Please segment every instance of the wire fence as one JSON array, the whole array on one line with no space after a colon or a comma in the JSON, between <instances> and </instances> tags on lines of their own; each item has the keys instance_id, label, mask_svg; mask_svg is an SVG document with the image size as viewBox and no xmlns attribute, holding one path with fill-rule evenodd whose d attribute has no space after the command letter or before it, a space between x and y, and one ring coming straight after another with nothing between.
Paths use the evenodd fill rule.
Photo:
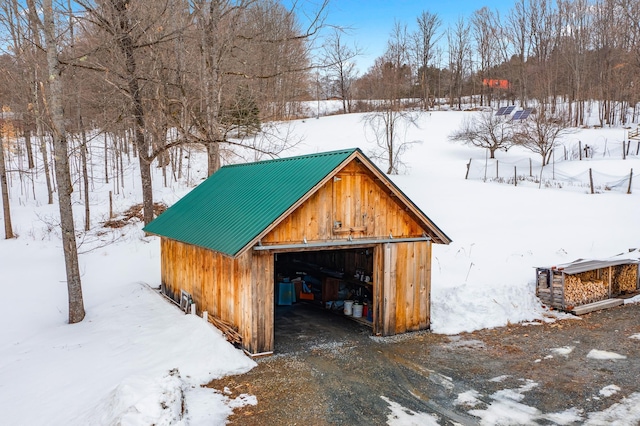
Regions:
<instances>
[{"instance_id":1,"label":"wire fence","mask_svg":"<svg viewBox=\"0 0 640 426\"><path fill-rule=\"evenodd\" d=\"M541 162L529 158L510 162L495 159L475 160L470 158L467 168L465 179L489 181L515 185L536 186L540 188L572 189L592 193L615 192L631 194L634 190L640 190L640 178L634 179L633 168L630 168L628 173L624 175L615 175L599 172L593 168L574 174L569 174L556 167L555 163L548 164L543 167Z\"/></svg>"},{"instance_id":2,"label":"wire fence","mask_svg":"<svg viewBox=\"0 0 640 426\"><path fill-rule=\"evenodd\" d=\"M614 141L610 141L603 137L594 144L586 144L577 139L567 145L560 145L555 151L558 159L567 161L572 160L582 160L587 158L602 159L608 158L613 159L617 158L621 159L625 159L629 157L636 157L640 156L640 140Z\"/></svg>"}]
</instances>

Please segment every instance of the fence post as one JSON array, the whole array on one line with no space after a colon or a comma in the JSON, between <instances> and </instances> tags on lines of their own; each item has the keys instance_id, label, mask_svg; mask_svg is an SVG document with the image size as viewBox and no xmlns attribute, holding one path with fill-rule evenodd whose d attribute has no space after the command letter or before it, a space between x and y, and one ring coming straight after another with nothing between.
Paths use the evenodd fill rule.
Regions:
<instances>
[{"instance_id":1,"label":"fence post","mask_svg":"<svg viewBox=\"0 0 640 426\"><path fill-rule=\"evenodd\" d=\"M517 166L514 166L514 186L517 186Z\"/></svg>"},{"instance_id":2,"label":"fence post","mask_svg":"<svg viewBox=\"0 0 640 426\"><path fill-rule=\"evenodd\" d=\"M590 167L589 171L589 175L590 183L591 194L594 194L594 186L593 181L592 170Z\"/></svg>"},{"instance_id":3,"label":"fence post","mask_svg":"<svg viewBox=\"0 0 640 426\"><path fill-rule=\"evenodd\" d=\"M533 159L529 158L529 163L530 177L532 177L532 160Z\"/></svg>"},{"instance_id":4,"label":"fence post","mask_svg":"<svg viewBox=\"0 0 640 426\"><path fill-rule=\"evenodd\" d=\"M622 146L623 144L622 148L623 160L626 160L626 145L625 141L622 141Z\"/></svg>"},{"instance_id":5,"label":"fence post","mask_svg":"<svg viewBox=\"0 0 640 426\"><path fill-rule=\"evenodd\" d=\"M640 139L637 144L636 155L637 157L640 153Z\"/></svg>"},{"instance_id":6,"label":"fence post","mask_svg":"<svg viewBox=\"0 0 640 426\"><path fill-rule=\"evenodd\" d=\"M496 179L499 179L499 162L500 161L496 160Z\"/></svg>"},{"instance_id":7,"label":"fence post","mask_svg":"<svg viewBox=\"0 0 640 426\"><path fill-rule=\"evenodd\" d=\"M466 164L467 168L465 176L465 180L469 179L468 178L469 173L470 169L470 167L472 159L470 157L470 160L468 164L467 165Z\"/></svg>"},{"instance_id":8,"label":"fence post","mask_svg":"<svg viewBox=\"0 0 640 426\"><path fill-rule=\"evenodd\" d=\"M630 173L629 178L629 182L628 187L627 194L631 194L632 181L633 173L633 169L632 167Z\"/></svg>"}]
</instances>

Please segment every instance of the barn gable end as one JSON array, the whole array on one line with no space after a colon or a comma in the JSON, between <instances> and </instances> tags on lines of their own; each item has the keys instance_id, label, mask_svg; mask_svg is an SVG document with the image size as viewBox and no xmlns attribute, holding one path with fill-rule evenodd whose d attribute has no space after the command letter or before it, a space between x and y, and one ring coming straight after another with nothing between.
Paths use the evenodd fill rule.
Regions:
<instances>
[{"instance_id":1,"label":"barn gable end","mask_svg":"<svg viewBox=\"0 0 640 426\"><path fill-rule=\"evenodd\" d=\"M388 238L391 234L394 238L430 236L437 240L441 238L415 216L372 172L359 161L354 159L332 175L320 188L312 194L295 210L283 219L268 234L259 240L264 245L290 243L339 241L348 238L357 239Z\"/></svg>"}]
</instances>

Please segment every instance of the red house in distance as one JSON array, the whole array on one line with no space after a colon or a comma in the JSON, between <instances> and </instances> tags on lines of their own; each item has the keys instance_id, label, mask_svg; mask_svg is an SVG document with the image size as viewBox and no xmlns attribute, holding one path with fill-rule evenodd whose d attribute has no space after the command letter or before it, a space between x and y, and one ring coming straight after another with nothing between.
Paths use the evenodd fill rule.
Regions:
<instances>
[{"instance_id":1,"label":"red house in distance","mask_svg":"<svg viewBox=\"0 0 640 426\"><path fill-rule=\"evenodd\" d=\"M483 85L493 88L498 89L505 89L505 90L510 88L510 85L508 80L498 79L483 79Z\"/></svg>"}]
</instances>

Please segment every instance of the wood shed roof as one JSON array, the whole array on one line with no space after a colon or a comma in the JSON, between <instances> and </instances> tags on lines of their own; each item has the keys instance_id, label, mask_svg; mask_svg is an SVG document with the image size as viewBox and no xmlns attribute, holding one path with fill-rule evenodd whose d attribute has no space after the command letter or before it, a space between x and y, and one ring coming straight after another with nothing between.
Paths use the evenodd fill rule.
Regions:
<instances>
[{"instance_id":1,"label":"wood shed roof","mask_svg":"<svg viewBox=\"0 0 640 426\"><path fill-rule=\"evenodd\" d=\"M632 264L636 264L640 263L639 253L628 252L630 253L625 253L605 259L578 259L572 262L561 264L551 267L543 267L537 269L554 269L569 274L578 274L584 272L621 265Z\"/></svg>"},{"instance_id":2,"label":"wood shed roof","mask_svg":"<svg viewBox=\"0 0 640 426\"><path fill-rule=\"evenodd\" d=\"M285 217L344 165L357 158L380 178L387 187L414 212L436 242L447 243L452 241L392 183L358 148L228 166L220 169L159 216L144 228L146 232L214 250L230 256L237 256L248 247L253 245L275 224Z\"/></svg>"}]
</instances>

